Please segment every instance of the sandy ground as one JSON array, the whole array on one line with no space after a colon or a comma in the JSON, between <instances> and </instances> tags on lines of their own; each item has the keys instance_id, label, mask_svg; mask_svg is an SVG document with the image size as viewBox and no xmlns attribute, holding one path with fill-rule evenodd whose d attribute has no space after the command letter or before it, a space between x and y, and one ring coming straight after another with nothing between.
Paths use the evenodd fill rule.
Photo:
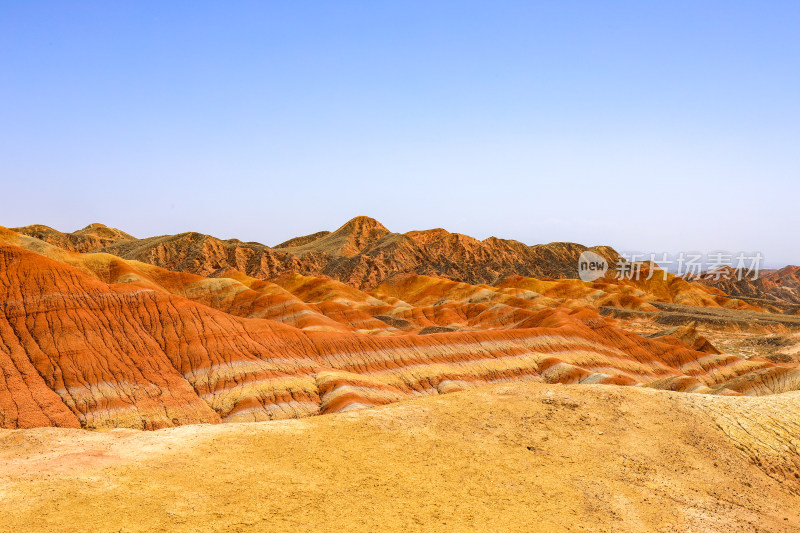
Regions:
<instances>
[{"instance_id":1,"label":"sandy ground","mask_svg":"<svg viewBox=\"0 0 800 533\"><path fill-rule=\"evenodd\" d=\"M120 430L102 432L62 429L4 430L0 434L0 531L319 531L770 531L800 531L800 483L797 465L800 442L800 392L760 398L726 398L600 385L552 385L521 383L490 386L452 394L398 403L375 409L279 422L186 426L151 432Z\"/></svg>"}]
</instances>

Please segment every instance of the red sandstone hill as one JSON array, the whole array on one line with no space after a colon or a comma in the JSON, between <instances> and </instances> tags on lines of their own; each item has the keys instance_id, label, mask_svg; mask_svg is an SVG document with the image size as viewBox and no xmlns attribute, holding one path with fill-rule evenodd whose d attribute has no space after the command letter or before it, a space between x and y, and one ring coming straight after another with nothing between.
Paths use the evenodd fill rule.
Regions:
<instances>
[{"instance_id":1,"label":"red sandstone hill","mask_svg":"<svg viewBox=\"0 0 800 533\"><path fill-rule=\"evenodd\" d=\"M444 278L474 284L499 284L507 277L577 279L577 260L581 252L590 249L615 264L620 255L610 247L602 246L589 248L575 243L554 243L529 246L517 241L491 237L482 241L439 228L405 233L393 233L377 221L360 215L334 231L324 231L290 239L273 247L254 242L243 242L237 239L224 240L193 232L138 239L122 231L99 224L93 224L71 233L63 233L43 225L20 227L13 230L70 251L85 252L103 252L156 265L172 270L207 276L219 276L231 268L256 279L268 280L287 272L327 276L360 289L371 289L397 274L411 273ZM779 270L763 270L758 280L728 278L716 280L713 275L706 275L702 282L686 282L704 292L711 286L717 295L748 300L752 306L800 304L800 266L788 266ZM798 308L787 308L781 312L800 312Z\"/></svg>"},{"instance_id":2,"label":"red sandstone hill","mask_svg":"<svg viewBox=\"0 0 800 533\"><path fill-rule=\"evenodd\" d=\"M730 268L725 270L725 276L716 275L712 273L705 273L704 282L711 286L718 288L726 294L739 298L747 298L771 302L796 305L800 304L800 266L787 266L776 270L764 270L759 273L757 279L753 280L751 272L738 272ZM796 310L800 312L800 307Z\"/></svg>"},{"instance_id":3,"label":"red sandstone hill","mask_svg":"<svg viewBox=\"0 0 800 533\"><path fill-rule=\"evenodd\" d=\"M372 288L399 272L445 277L457 281L492 284L508 275L520 275L540 278L577 278L577 261L580 253L589 248L614 263L619 255L609 247L588 248L575 243L555 243L531 246L515 241L492 237L481 241L468 236L439 229L409 232L405 234L392 233L376 220L361 216L353 219L333 232L324 231L287 241L273 248L259 243L245 243L235 239L223 240L206 235L191 233L136 239L122 232L106 228L108 235L100 240L87 230L97 225L72 233L64 234L43 226L15 228L17 232L37 238L71 251L101 251L175 270L209 276L232 268L254 278L269 279L285 272L327 276L357 288Z\"/></svg>"},{"instance_id":4,"label":"red sandstone hill","mask_svg":"<svg viewBox=\"0 0 800 533\"><path fill-rule=\"evenodd\" d=\"M746 359L717 351L694 332L682 331L649 339L622 328L617 321L597 314L604 301L623 303L652 315L660 312L648 302L689 300L735 313L739 304L707 290L703 296L676 279L651 286L509 277L499 286L473 284L416 274L392 277L368 292L328 277L286 272L265 281L219 263L215 279L102 253L78 253L0 227L0 428L44 426L156 428L191 423L289 418L380 405L415 396L445 393L497 381L534 380L555 383L612 383L721 394L767 394L800 388L800 372L792 365L779 365L760 358ZM325 249L359 256L355 248L374 245L392 235L371 224L357 224L355 230L323 235ZM420 237L420 247L453 237L439 233ZM200 252L187 245L182 260L189 261ZM307 251L292 257L299 258L329 252ZM247 249L247 244L228 241L231 246ZM197 246L209 243L200 236Z\"/></svg>"},{"instance_id":5,"label":"red sandstone hill","mask_svg":"<svg viewBox=\"0 0 800 533\"><path fill-rule=\"evenodd\" d=\"M44 225L32 225L21 228L12 228L13 230L55 245L67 250L81 252L92 252L114 243L135 241L136 238L124 232L114 228L110 228L100 223L93 223L84 228L71 233L63 233Z\"/></svg>"}]
</instances>

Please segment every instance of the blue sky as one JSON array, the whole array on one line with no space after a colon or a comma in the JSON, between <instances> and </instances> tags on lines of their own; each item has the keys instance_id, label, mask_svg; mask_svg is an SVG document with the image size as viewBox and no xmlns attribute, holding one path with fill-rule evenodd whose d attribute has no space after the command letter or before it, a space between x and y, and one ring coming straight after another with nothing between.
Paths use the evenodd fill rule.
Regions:
<instances>
[{"instance_id":1,"label":"blue sky","mask_svg":"<svg viewBox=\"0 0 800 533\"><path fill-rule=\"evenodd\" d=\"M800 2L390 2L312 2L0 2L0 225L43 223L70 232L98 220L141 237L189 230L274 244L292 236L335 228L358 213L373 216L395 231L441 227L483 238L494 234L532 244L563 240L650 252L760 250L770 264L800 263L800 149Z\"/></svg>"}]
</instances>

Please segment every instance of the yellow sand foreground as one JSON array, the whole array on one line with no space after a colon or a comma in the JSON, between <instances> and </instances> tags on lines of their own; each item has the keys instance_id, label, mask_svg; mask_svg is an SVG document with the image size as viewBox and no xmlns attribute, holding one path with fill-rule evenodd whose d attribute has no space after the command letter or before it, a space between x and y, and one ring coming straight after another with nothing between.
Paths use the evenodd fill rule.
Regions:
<instances>
[{"instance_id":1,"label":"yellow sand foreground","mask_svg":"<svg viewBox=\"0 0 800 533\"><path fill-rule=\"evenodd\" d=\"M800 531L800 392L758 398L720 397L611 386L518 383L496 385L371 409L290 421L186 426L151 432L120 430L102 432L62 429L6 430L0 432L0 531L318 531Z\"/></svg>"}]
</instances>

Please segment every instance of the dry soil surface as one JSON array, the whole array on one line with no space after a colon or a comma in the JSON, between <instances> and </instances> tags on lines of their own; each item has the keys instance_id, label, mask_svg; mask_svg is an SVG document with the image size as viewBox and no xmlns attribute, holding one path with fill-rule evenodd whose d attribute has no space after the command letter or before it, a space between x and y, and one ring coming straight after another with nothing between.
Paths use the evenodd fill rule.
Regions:
<instances>
[{"instance_id":1,"label":"dry soil surface","mask_svg":"<svg viewBox=\"0 0 800 533\"><path fill-rule=\"evenodd\" d=\"M91 431L47 428L0 431L0 531L319 531L770 531L800 531L800 485L798 463L800 443L800 392L764 397L720 397L613 386L517 383L491 386L393 404L379 408L288 421L185 426L150 432L131 430Z\"/></svg>"}]
</instances>

